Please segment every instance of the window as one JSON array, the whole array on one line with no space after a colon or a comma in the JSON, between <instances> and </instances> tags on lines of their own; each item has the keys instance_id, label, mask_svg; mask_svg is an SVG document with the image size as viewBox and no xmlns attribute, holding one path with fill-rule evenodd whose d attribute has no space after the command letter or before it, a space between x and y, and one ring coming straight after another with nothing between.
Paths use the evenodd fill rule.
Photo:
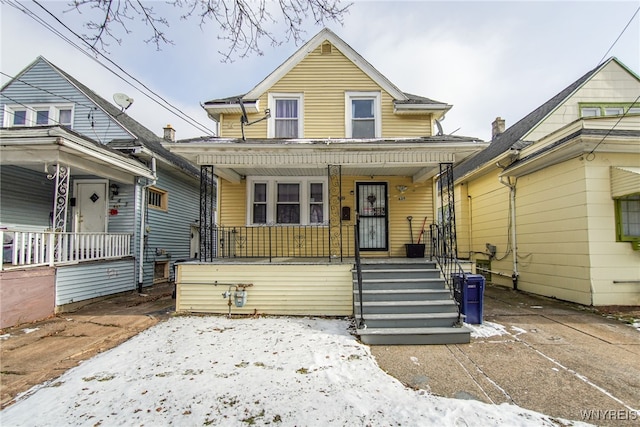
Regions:
<instances>
[{"instance_id":1,"label":"window","mask_svg":"<svg viewBox=\"0 0 640 427\"><path fill-rule=\"evenodd\" d=\"M254 194L252 217L251 223L256 224L267 224L267 183L255 183L253 188Z\"/></svg>"},{"instance_id":2,"label":"window","mask_svg":"<svg viewBox=\"0 0 640 427\"><path fill-rule=\"evenodd\" d=\"M250 206L247 219L249 224L257 225L264 224L279 224L283 225L294 224L298 225L323 224L328 213L325 201L327 197L327 189L326 178L312 177L300 177L288 179L271 177L264 179L258 179L246 178L250 189L247 206Z\"/></svg>"},{"instance_id":3,"label":"window","mask_svg":"<svg viewBox=\"0 0 640 427\"><path fill-rule=\"evenodd\" d=\"M640 109L635 103L602 103L598 104L586 103L580 103L580 109L581 117L590 117L613 116L628 114L636 114L640 113Z\"/></svg>"},{"instance_id":4,"label":"window","mask_svg":"<svg viewBox=\"0 0 640 427\"><path fill-rule=\"evenodd\" d=\"M276 212L276 224L300 224L300 183L277 183Z\"/></svg>"},{"instance_id":5,"label":"window","mask_svg":"<svg viewBox=\"0 0 640 427\"><path fill-rule=\"evenodd\" d=\"M271 116L268 127L268 137L273 138L298 138L303 136L303 94L291 94L269 93L269 107L271 111Z\"/></svg>"},{"instance_id":6,"label":"window","mask_svg":"<svg viewBox=\"0 0 640 427\"><path fill-rule=\"evenodd\" d=\"M164 210L164 211L168 210L168 193L165 191L153 187L148 189L148 206L155 209Z\"/></svg>"},{"instance_id":7,"label":"window","mask_svg":"<svg viewBox=\"0 0 640 427\"><path fill-rule=\"evenodd\" d=\"M600 116L600 108L590 107L586 107L581 109L581 116L584 117L593 117Z\"/></svg>"},{"instance_id":8,"label":"window","mask_svg":"<svg viewBox=\"0 0 640 427\"><path fill-rule=\"evenodd\" d=\"M61 125L71 127L73 116L73 105L28 105L26 106L5 106L4 123L4 127L21 126L28 126Z\"/></svg>"},{"instance_id":9,"label":"window","mask_svg":"<svg viewBox=\"0 0 640 427\"><path fill-rule=\"evenodd\" d=\"M617 241L625 241L634 243L634 249L640 245L640 194L636 194L615 199L616 222L617 236Z\"/></svg>"},{"instance_id":10,"label":"window","mask_svg":"<svg viewBox=\"0 0 640 427\"><path fill-rule=\"evenodd\" d=\"M345 95L346 99L345 116L346 137L351 138L376 138L381 136L381 127L380 92L347 92Z\"/></svg>"}]
</instances>

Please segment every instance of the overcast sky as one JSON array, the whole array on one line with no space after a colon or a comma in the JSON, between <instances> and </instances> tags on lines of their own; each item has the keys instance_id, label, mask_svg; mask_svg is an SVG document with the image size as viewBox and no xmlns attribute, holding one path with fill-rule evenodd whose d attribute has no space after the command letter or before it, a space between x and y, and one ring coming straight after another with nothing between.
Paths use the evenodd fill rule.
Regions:
<instances>
[{"instance_id":1,"label":"overcast sky","mask_svg":"<svg viewBox=\"0 0 640 427\"><path fill-rule=\"evenodd\" d=\"M640 75L640 12L629 22L638 8L638 1L571 2L567 1L438 2L434 1L355 1L342 23L326 25L403 91L454 105L442 124L446 133L490 139L491 121L498 116L506 119L507 128L601 62L604 57L615 56L636 73ZM155 3L159 13L166 12L171 26L166 30L173 43L159 51L143 42L150 35L143 26L133 22L130 35L122 34L123 44L111 43L108 55L110 59L171 103L210 128L215 128L199 105L208 100L246 93L299 48L293 42L272 48L266 40L261 44L265 54L223 63L219 51L227 46L216 37L219 31L215 24L200 28L195 20L180 21L176 10L159 1ZM117 92L125 93L136 100L127 113L160 136L164 125L172 123L180 140L205 134L148 99L141 92L113 74L11 5L16 0L1 0L1 73L14 76L41 54L107 99ZM88 33L82 26L90 14L70 11L66 1L41 1L41 4L78 33ZM323 28L310 22L305 24L307 40ZM44 17L43 10L31 1L23 1L22 5ZM276 35L282 36L282 31L275 27ZM9 79L2 74L2 85Z\"/></svg>"}]
</instances>

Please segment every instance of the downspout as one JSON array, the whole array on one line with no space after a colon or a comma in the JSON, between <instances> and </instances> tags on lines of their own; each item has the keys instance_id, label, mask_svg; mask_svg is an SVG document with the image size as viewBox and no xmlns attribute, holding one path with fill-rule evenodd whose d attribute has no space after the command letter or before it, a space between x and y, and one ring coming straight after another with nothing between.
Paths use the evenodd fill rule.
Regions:
<instances>
[{"instance_id":1,"label":"downspout","mask_svg":"<svg viewBox=\"0 0 640 427\"><path fill-rule=\"evenodd\" d=\"M145 213L147 208L146 193L146 189L156 184L157 180L156 167L156 161L155 157L151 157L151 168L154 179L149 183L141 187L141 208L140 229L139 254L138 265L139 263L138 272L139 272L138 279L138 292L142 294L143 282L143 274L145 239Z\"/></svg>"},{"instance_id":2,"label":"downspout","mask_svg":"<svg viewBox=\"0 0 640 427\"><path fill-rule=\"evenodd\" d=\"M515 179L512 185L509 179L506 183L503 179L503 176L500 176L499 179L500 183L508 187L510 191L510 204L511 226L511 239L512 243L513 265L513 272L511 277L513 284L513 289L516 290L518 289L518 276L519 278L517 255L517 240L516 225L515 202L515 198L516 184L517 178L513 178Z\"/></svg>"}]
</instances>

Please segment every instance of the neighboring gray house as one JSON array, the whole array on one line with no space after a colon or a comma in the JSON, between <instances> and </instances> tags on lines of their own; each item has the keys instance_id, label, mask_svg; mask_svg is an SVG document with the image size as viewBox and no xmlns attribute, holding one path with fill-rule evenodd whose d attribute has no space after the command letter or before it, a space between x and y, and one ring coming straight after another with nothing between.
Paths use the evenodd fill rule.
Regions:
<instances>
[{"instance_id":1,"label":"neighboring gray house","mask_svg":"<svg viewBox=\"0 0 640 427\"><path fill-rule=\"evenodd\" d=\"M162 139L127 115L125 109L106 100L42 57L38 58L0 90L0 140L0 233L3 243L0 295L0 327L39 319L64 310L72 304L111 294L138 289L172 279L174 261L198 256L200 187L199 170L181 157L165 150ZM164 138L174 138L175 131L168 124ZM126 107L127 98L120 96L117 101Z\"/></svg>"}]
</instances>

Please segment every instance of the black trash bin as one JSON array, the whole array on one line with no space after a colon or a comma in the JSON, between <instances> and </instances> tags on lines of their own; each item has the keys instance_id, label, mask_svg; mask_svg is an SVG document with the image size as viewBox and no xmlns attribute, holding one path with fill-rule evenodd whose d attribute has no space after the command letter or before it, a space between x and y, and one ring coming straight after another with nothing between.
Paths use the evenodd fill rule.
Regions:
<instances>
[{"instance_id":1,"label":"black trash bin","mask_svg":"<svg viewBox=\"0 0 640 427\"><path fill-rule=\"evenodd\" d=\"M454 290L454 296L456 300L460 305L461 312L465 317L466 323L473 324L481 324L483 319L483 297L485 284L485 280L484 276L477 274L469 274L465 275L459 274L453 274Z\"/></svg>"}]
</instances>

